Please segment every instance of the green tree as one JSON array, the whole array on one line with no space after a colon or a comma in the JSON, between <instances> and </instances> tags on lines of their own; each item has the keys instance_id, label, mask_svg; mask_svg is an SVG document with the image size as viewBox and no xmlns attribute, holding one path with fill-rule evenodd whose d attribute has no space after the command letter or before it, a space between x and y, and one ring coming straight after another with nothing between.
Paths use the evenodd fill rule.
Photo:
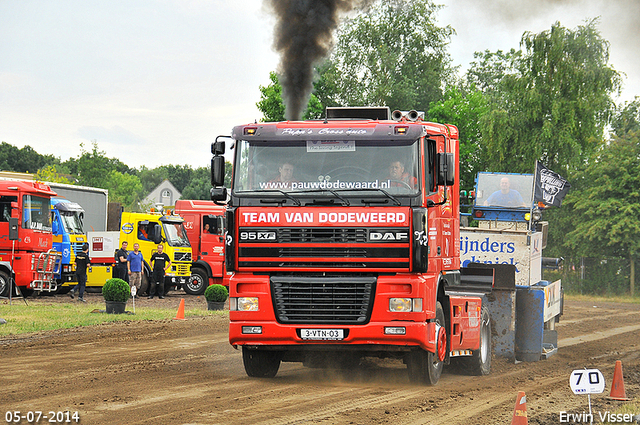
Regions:
<instances>
[{"instance_id":1,"label":"green tree","mask_svg":"<svg viewBox=\"0 0 640 425\"><path fill-rule=\"evenodd\" d=\"M267 86L260 86L261 100L256 104L258 108L263 114L262 122L277 122L285 120L285 107L282 98L282 88L279 82L276 72L270 72L270 77L271 83ZM324 107L315 95L311 94L308 106L303 116L303 119L316 119L321 117L324 111Z\"/></svg>"},{"instance_id":2,"label":"green tree","mask_svg":"<svg viewBox=\"0 0 640 425\"><path fill-rule=\"evenodd\" d=\"M201 167L194 170L194 176L190 183L187 185L182 193L181 199L210 200L211 178L211 172L209 167ZM232 164L226 160L225 165L225 179L224 186L231 189L231 182Z\"/></svg>"},{"instance_id":3,"label":"green tree","mask_svg":"<svg viewBox=\"0 0 640 425\"><path fill-rule=\"evenodd\" d=\"M118 202L124 206L127 211L139 211L139 202L141 201L142 185L139 178L137 176L129 174L125 174L115 170L111 170L105 180L105 185L109 192L109 202Z\"/></svg>"},{"instance_id":4,"label":"green tree","mask_svg":"<svg viewBox=\"0 0 640 425\"><path fill-rule=\"evenodd\" d=\"M181 199L202 200L210 200L211 178L210 168L206 167L200 167L194 170L194 176L192 179L182 192Z\"/></svg>"},{"instance_id":5,"label":"green tree","mask_svg":"<svg viewBox=\"0 0 640 425\"><path fill-rule=\"evenodd\" d=\"M99 150L97 140L92 141L92 147L91 151L86 150L83 143L80 144L81 154L76 158L71 158L62 164L69 169L71 173L76 175L78 180L79 185L109 189L108 179L111 171L117 171L121 173L131 174L135 174L135 170L131 169L119 160L114 158L107 158L105 152Z\"/></svg>"},{"instance_id":6,"label":"green tree","mask_svg":"<svg viewBox=\"0 0 640 425\"><path fill-rule=\"evenodd\" d=\"M0 170L25 173L34 173L44 166L52 164L59 164L61 161L52 155L42 155L36 152L31 146L27 145L22 148L18 148L3 141L0 145Z\"/></svg>"},{"instance_id":7,"label":"green tree","mask_svg":"<svg viewBox=\"0 0 640 425\"><path fill-rule=\"evenodd\" d=\"M566 234L565 245L578 254L584 256L593 256L595 246L599 255L605 255L629 258L631 266L630 291L633 296L635 287L634 277L635 263L640 253L640 223L637 219L640 215L640 132L631 132L615 138L594 155L589 166L577 173L572 183L572 189L564 200L563 207L569 208L567 215L574 224L574 229Z\"/></svg>"},{"instance_id":8,"label":"green tree","mask_svg":"<svg viewBox=\"0 0 640 425\"><path fill-rule=\"evenodd\" d=\"M159 168L150 169L143 165L137 173L142 185L142 189L143 193L147 194L154 190L161 182L168 178L168 174L166 169Z\"/></svg>"},{"instance_id":9,"label":"green tree","mask_svg":"<svg viewBox=\"0 0 640 425\"><path fill-rule=\"evenodd\" d=\"M163 170L166 174L168 180L175 186L178 191L182 192L192 179L194 174L194 170L190 166L185 164L186 165L163 165L157 168L162 172Z\"/></svg>"},{"instance_id":10,"label":"green tree","mask_svg":"<svg viewBox=\"0 0 640 425\"><path fill-rule=\"evenodd\" d=\"M485 169L479 154L481 147L481 135L479 123L480 118L490 109L484 94L473 86L469 90L454 86L450 86L445 92L443 100L431 104L428 114L430 120L438 122L457 125L459 132L460 145L459 150L460 187L467 190L473 189L476 174Z\"/></svg>"},{"instance_id":11,"label":"green tree","mask_svg":"<svg viewBox=\"0 0 640 425\"><path fill-rule=\"evenodd\" d=\"M56 165L49 165L40 169L35 173L34 178L39 181L60 183L67 184L72 184L76 183L66 176L57 171Z\"/></svg>"},{"instance_id":12,"label":"green tree","mask_svg":"<svg viewBox=\"0 0 640 425\"><path fill-rule=\"evenodd\" d=\"M505 53L500 49L494 53L487 50L481 53L476 51L474 54L474 61L472 61L466 75L467 84L478 88L483 91L486 95L501 97L502 87L502 82L507 75L513 75L517 73L516 63L521 59L522 53L512 48L509 52Z\"/></svg>"},{"instance_id":13,"label":"green tree","mask_svg":"<svg viewBox=\"0 0 640 425\"><path fill-rule=\"evenodd\" d=\"M450 59L446 47L454 30L448 26L443 28L435 25L435 14L441 8L430 1L409 2L402 0L379 0L353 19L347 20L338 30L337 43L329 64L323 67L323 89L331 88L336 93L323 92L322 98L346 106L388 106L392 109L428 111L430 103L442 99L442 83L451 76Z\"/></svg>"},{"instance_id":14,"label":"green tree","mask_svg":"<svg viewBox=\"0 0 640 425\"><path fill-rule=\"evenodd\" d=\"M624 106L620 106L619 110L614 117L611 124L614 134L621 136L631 132L638 132L640 129L640 97L636 96L632 102L627 102Z\"/></svg>"},{"instance_id":15,"label":"green tree","mask_svg":"<svg viewBox=\"0 0 640 425\"><path fill-rule=\"evenodd\" d=\"M596 21L591 21L573 31L555 23L550 30L535 34L527 32L523 36L521 42L525 52L493 56L486 53L483 58L489 64L493 61L502 65L496 72L478 72L469 78L484 82L485 86L500 92L491 96L492 109L481 118L481 127L483 152L494 171L531 172L536 158L561 174L569 175L596 151L602 142L604 130L613 110L612 94L620 90L620 74L609 65L609 43L601 37L596 28Z\"/></svg>"}]
</instances>

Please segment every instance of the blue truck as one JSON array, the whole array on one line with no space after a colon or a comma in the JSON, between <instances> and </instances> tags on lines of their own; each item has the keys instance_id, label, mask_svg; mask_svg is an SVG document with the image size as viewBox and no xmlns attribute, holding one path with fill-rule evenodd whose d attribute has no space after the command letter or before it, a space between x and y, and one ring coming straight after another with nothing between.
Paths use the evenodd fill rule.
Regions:
<instances>
[{"instance_id":1,"label":"blue truck","mask_svg":"<svg viewBox=\"0 0 640 425\"><path fill-rule=\"evenodd\" d=\"M83 227L84 209L79 204L59 196L51 199L52 228L53 238L53 249L62 255L61 266L58 273L54 274L58 284L58 293L66 293L71 289L77 280L75 276L75 255L82 250L82 246L87 240Z\"/></svg>"}]
</instances>

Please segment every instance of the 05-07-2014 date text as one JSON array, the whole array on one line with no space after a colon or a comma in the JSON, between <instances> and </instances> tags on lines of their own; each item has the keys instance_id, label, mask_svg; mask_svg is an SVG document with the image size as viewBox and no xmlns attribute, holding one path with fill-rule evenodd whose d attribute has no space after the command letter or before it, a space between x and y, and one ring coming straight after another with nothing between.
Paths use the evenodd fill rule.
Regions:
<instances>
[{"instance_id":1,"label":"05-07-2014 date text","mask_svg":"<svg viewBox=\"0 0 640 425\"><path fill-rule=\"evenodd\" d=\"M79 413L77 411L73 412L69 411L50 411L46 412L40 411L7 411L5 414L5 419L6 423L79 423L80 419Z\"/></svg>"}]
</instances>

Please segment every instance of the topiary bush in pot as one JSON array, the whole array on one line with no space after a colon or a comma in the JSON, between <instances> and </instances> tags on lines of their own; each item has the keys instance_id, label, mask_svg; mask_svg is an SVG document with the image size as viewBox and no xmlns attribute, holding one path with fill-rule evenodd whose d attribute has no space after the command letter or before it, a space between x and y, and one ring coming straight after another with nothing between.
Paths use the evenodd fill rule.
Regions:
<instances>
[{"instance_id":1,"label":"topiary bush in pot","mask_svg":"<svg viewBox=\"0 0 640 425\"><path fill-rule=\"evenodd\" d=\"M228 291L226 287L222 285L218 284L214 284L207 287L204 293L205 298L207 301L209 310L221 310L224 308L224 304L228 297Z\"/></svg>"},{"instance_id":2,"label":"topiary bush in pot","mask_svg":"<svg viewBox=\"0 0 640 425\"><path fill-rule=\"evenodd\" d=\"M127 300L130 298L131 294L129 284L123 280L118 278L113 278L106 281L102 289L102 294L105 300L107 313L124 313Z\"/></svg>"}]
</instances>

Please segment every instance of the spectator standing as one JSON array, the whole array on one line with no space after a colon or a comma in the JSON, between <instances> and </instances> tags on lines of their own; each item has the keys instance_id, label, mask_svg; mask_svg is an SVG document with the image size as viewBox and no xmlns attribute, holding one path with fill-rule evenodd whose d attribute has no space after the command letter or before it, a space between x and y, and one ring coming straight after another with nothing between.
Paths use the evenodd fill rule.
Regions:
<instances>
[{"instance_id":1,"label":"spectator standing","mask_svg":"<svg viewBox=\"0 0 640 425\"><path fill-rule=\"evenodd\" d=\"M76 272L75 272L78 283L73 287L69 293L69 295L73 300L76 290L78 293L78 300L82 302L86 302L84 298L84 294L86 286L87 276L87 267L90 263L89 252L89 243L84 243L82 247L82 252L76 254L75 262L76 264Z\"/></svg>"},{"instance_id":2,"label":"spectator standing","mask_svg":"<svg viewBox=\"0 0 640 425\"><path fill-rule=\"evenodd\" d=\"M142 269L144 260L143 255L139 250L139 244L134 242L134 251L130 252L127 257L127 261L129 278L129 283L130 287L135 286L136 288L136 292L139 293L141 287L142 277Z\"/></svg>"},{"instance_id":3,"label":"spectator standing","mask_svg":"<svg viewBox=\"0 0 640 425\"><path fill-rule=\"evenodd\" d=\"M150 261L152 264L153 270L153 274L149 292L149 299L153 299L157 287L157 292L160 299L164 299L164 279L167 269L170 267L171 263L169 256L163 252L163 245L159 244L156 251L151 257Z\"/></svg>"},{"instance_id":4,"label":"spectator standing","mask_svg":"<svg viewBox=\"0 0 640 425\"><path fill-rule=\"evenodd\" d=\"M116 253L116 277L126 281L127 282L129 281L128 274L127 261L128 253L127 249L128 243L127 241L123 241L120 249Z\"/></svg>"}]
</instances>

